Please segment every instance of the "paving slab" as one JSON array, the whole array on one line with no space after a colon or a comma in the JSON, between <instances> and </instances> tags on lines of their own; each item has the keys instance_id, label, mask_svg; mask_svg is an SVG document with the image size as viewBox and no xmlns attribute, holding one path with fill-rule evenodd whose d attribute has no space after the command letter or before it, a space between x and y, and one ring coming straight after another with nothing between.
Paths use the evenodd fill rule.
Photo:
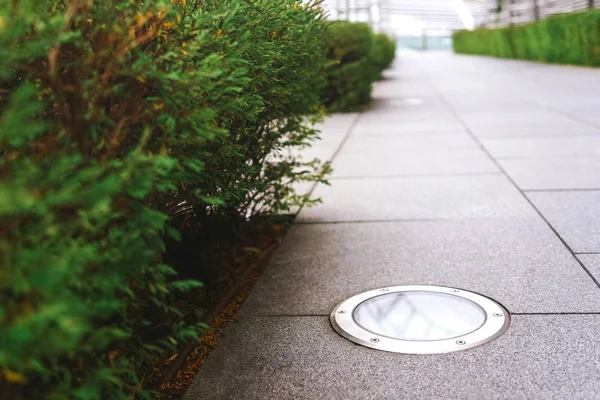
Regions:
<instances>
[{"instance_id":1,"label":"paving slab","mask_svg":"<svg viewBox=\"0 0 600 400\"><path fill-rule=\"evenodd\" d=\"M439 177L435 176L336 180L333 186L319 185L314 192L315 196L322 198L323 203L312 208L303 210L298 217L298 221L309 222L353 221L373 221L409 219L456 218L531 216L536 213L505 176L481 176L457 176Z\"/></svg>"},{"instance_id":2,"label":"paving slab","mask_svg":"<svg viewBox=\"0 0 600 400\"><path fill-rule=\"evenodd\" d=\"M501 337L480 347L461 352L436 355L403 355L378 351L356 345L336 334L331 328L327 317L267 317L247 318L235 323L226 331L214 353L208 359L185 396L185 400L233 400L330 399L334 400L367 399L413 400L418 399L526 399L530 400L565 399L594 399L600 392L600 348L597 344L600 327L600 315L515 315L509 330Z\"/></svg>"},{"instance_id":3,"label":"paving slab","mask_svg":"<svg viewBox=\"0 0 600 400\"><path fill-rule=\"evenodd\" d=\"M600 135L600 129L585 123L574 121L559 122L541 121L535 121L533 122L511 122L492 124L471 125L470 129L477 137L485 137L532 136L565 135Z\"/></svg>"},{"instance_id":4,"label":"paving slab","mask_svg":"<svg viewBox=\"0 0 600 400\"><path fill-rule=\"evenodd\" d=\"M290 231L268 270L263 275L242 309L242 315L296 315L327 314L339 303L354 294L386 286L427 284L457 287L489 296L500 302L512 312L600 312L600 290L542 219L535 217L526 219L478 219L467 221L423 221L407 222L298 225Z\"/></svg>"},{"instance_id":5,"label":"paving slab","mask_svg":"<svg viewBox=\"0 0 600 400\"><path fill-rule=\"evenodd\" d=\"M434 121L455 122L456 118L452 112L444 103L439 102L445 107L437 111L428 105L414 106L409 109L404 110L398 107L382 107L377 102L366 112L360 115L359 123L371 122L373 120L379 120L382 122L396 122L400 123L405 122Z\"/></svg>"},{"instance_id":6,"label":"paving slab","mask_svg":"<svg viewBox=\"0 0 600 400\"><path fill-rule=\"evenodd\" d=\"M600 126L600 113L597 111L600 110L600 102L597 95L592 99L588 99L587 103L580 105L569 105L565 107L562 107L563 110L574 118L584 121L597 126Z\"/></svg>"},{"instance_id":7,"label":"paving slab","mask_svg":"<svg viewBox=\"0 0 600 400\"><path fill-rule=\"evenodd\" d=\"M498 160L501 165L521 189L526 190L582 189L600 189L600 157L588 157L581 156L575 157L532 158L524 159L500 159Z\"/></svg>"},{"instance_id":8,"label":"paving slab","mask_svg":"<svg viewBox=\"0 0 600 400\"><path fill-rule=\"evenodd\" d=\"M405 96L399 97L396 90L393 91L396 93L381 95L376 90L373 96L377 96L368 107L368 112L387 112L391 111L403 115L413 115L417 116L428 113L433 113L441 115L445 114L447 115L451 114L445 103L434 94L426 94L428 95L417 94L414 96Z\"/></svg>"},{"instance_id":9,"label":"paving slab","mask_svg":"<svg viewBox=\"0 0 600 400\"><path fill-rule=\"evenodd\" d=\"M574 135L570 136L519 137L505 138L481 138L481 142L492 155L497 158L551 157L576 156L596 156L600 157L600 135Z\"/></svg>"},{"instance_id":10,"label":"paving slab","mask_svg":"<svg viewBox=\"0 0 600 400\"><path fill-rule=\"evenodd\" d=\"M322 161L330 161L339 148L343 138L340 138L338 143L333 142L324 144L319 143L307 148L301 150L297 152L298 156L304 161L310 161L314 159L318 159Z\"/></svg>"},{"instance_id":11,"label":"paving slab","mask_svg":"<svg viewBox=\"0 0 600 400\"><path fill-rule=\"evenodd\" d=\"M356 120L359 115L358 113L337 113L327 117L324 121L317 124L316 123L314 127L322 132L322 136L326 135L328 136L338 134L345 135Z\"/></svg>"},{"instance_id":12,"label":"paving slab","mask_svg":"<svg viewBox=\"0 0 600 400\"><path fill-rule=\"evenodd\" d=\"M381 121L377 124L372 124L365 121L359 123L352 129L352 137L361 136L394 135L413 135L417 136L429 133L445 133L453 135L459 133L466 133L467 131L463 126L452 121L439 123L435 122L423 122L407 123L400 125L394 122L388 122Z\"/></svg>"},{"instance_id":13,"label":"paving slab","mask_svg":"<svg viewBox=\"0 0 600 400\"><path fill-rule=\"evenodd\" d=\"M369 151L350 153L343 152L338 155L333 165L332 179L343 178L388 177L400 176L435 175L484 174L501 173L496 164L480 149L464 150L442 150L426 152L416 152L410 153L394 152L392 148L387 148L383 151L380 147L379 151Z\"/></svg>"},{"instance_id":14,"label":"paving slab","mask_svg":"<svg viewBox=\"0 0 600 400\"><path fill-rule=\"evenodd\" d=\"M574 252L578 253L585 252L600 252L600 191L575 191L571 192L528 192L527 196Z\"/></svg>"},{"instance_id":15,"label":"paving slab","mask_svg":"<svg viewBox=\"0 0 600 400\"><path fill-rule=\"evenodd\" d=\"M540 109L542 110L533 110L506 112L495 111L491 112L467 114L468 113L461 114L461 118L470 128L487 127L491 125L534 123L540 121L556 123L569 123L574 122L572 118L550 110Z\"/></svg>"},{"instance_id":16,"label":"paving slab","mask_svg":"<svg viewBox=\"0 0 600 400\"><path fill-rule=\"evenodd\" d=\"M338 169L330 187L319 185L314 191L325 203L302 211L272 261L211 356L207 359L185 400L214 399L595 399L600 393L600 348L597 344L600 327L600 193L600 188L597 108L600 104L600 70L477 57L466 57L437 52L401 53L395 67L375 87L373 105L363 113L334 116L322 124L324 140L313 150L330 158L333 147L340 150L335 159ZM490 343L463 352L424 356L393 354L361 347L337 335L329 325L328 315L338 303L364 290L403 284L449 285L481 293L505 305L514 321L506 333ZM466 174L487 168L482 153L466 136L474 134L505 170L484 175L435 176L449 172ZM396 177L406 172L434 175ZM542 218L519 189L526 191Z\"/></svg>"},{"instance_id":17,"label":"paving slab","mask_svg":"<svg viewBox=\"0 0 600 400\"><path fill-rule=\"evenodd\" d=\"M313 182L296 182L293 186L294 189L298 195L304 195L309 193L315 187L315 183ZM300 207L295 207L290 213L294 214L300 211Z\"/></svg>"},{"instance_id":18,"label":"paving slab","mask_svg":"<svg viewBox=\"0 0 600 400\"><path fill-rule=\"evenodd\" d=\"M336 114L326 117L323 122L316 125L317 129L321 129L321 140L315 141L312 146L297 151L297 156L303 161L310 161L317 159L324 161L330 161L341 146L358 116L357 112L347 114ZM292 185L297 194L301 195L308 194L315 186L315 182L298 182ZM300 207L293 207L289 212L295 214L300 211Z\"/></svg>"},{"instance_id":19,"label":"paving slab","mask_svg":"<svg viewBox=\"0 0 600 400\"><path fill-rule=\"evenodd\" d=\"M553 88L534 88L531 92L532 97L538 102L550 108L562 111L572 116L576 115L578 110L583 110L584 113L590 114L590 108L599 107L600 103L598 96L598 92L600 89L600 85L596 82L598 77L598 71L594 70L591 75L585 76L582 74L583 81L579 83L569 77L570 82L563 82L559 85L555 80ZM556 91L563 91L558 97Z\"/></svg>"},{"instance_id":20,"label":"paving slab","mask_svg":"<svg viewBox=\"0 0 600 400\"><path fill-rule=\"evenodd\" d=\"M358 113L350 113L346 114L336 114L326 117L323 122L314 125L314 127L320 131L320 138L312 142L312 146L297 151L300 156L305 160L311 160L317 158L321 160L330 160L347 136L358 117Z\"/></svg>"},{"instance_id":21,"label":"paving slab","mask_svg":"<svg viewBox=\"0 0 600 400\"><path fill-rule=\"evenodd\" d=\"M320 132L320 138L311 143L314 146L330 146L332 145L339 146L340 143L344 141L346 137L349 133L351 129L351 125L345 131L340 128L334 128L331 130L325 130Z\"/></svg>"},{"instance_id":22,"label":"paving slab","mask_svg":"<svg viewBox=\"0 0 600 400\"><path fill-rule=\"evenodd\" d=\"M449 132L464 131L464 125L460 122L449 117L433 119L429 119L425 117L414 120L403 120L400 118L395 118L389 114L383 114L381 113L376 116L362 117L353 131L354 135L374 133L396 133L400 134L404 133L435 132Z\"/></svg>"},{"instance_id":23,"label":"paving slab","mask_svg":"<svg viewBox=\"0 0 600 400\"><path fill-rule=\"evenodd\" d=\"M418 152L420 153L454 149L467 150L477 150L481 148L478 145L467 132L439 133L433 133L423 133L411 135L377 135L361 136L352 134L345 143L341 153L346 154L356 154L381 152L404 153L411 153Z\"/></svg>"},{"instance_id":24,"label":"paving slab","mask_svg":"<svg viewBox=\"0 0 600 400\"><path fill-rule=\"evenodd\" d=\"M511 101L507 99L503 101L491 101L484 96L465 98L458 96L454 97L450 97L445 94L443 95L448 101L452 108L461 118L465 115L470 115L474 114L499 112L504 113L513 112L536 111L544 110L545 108L536 103L528 102Z\"/></svg>"}]
</instances>

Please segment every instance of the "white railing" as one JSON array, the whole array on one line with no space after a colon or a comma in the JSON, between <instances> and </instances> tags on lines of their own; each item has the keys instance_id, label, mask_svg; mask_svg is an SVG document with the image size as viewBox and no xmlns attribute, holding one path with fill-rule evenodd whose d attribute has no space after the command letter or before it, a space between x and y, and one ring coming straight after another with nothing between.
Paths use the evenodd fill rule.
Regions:
<instances>
[{"instance_id":1,"label":"white railing","mask_svg":"<svg viewBox=\"0 0 600 400\"><path fill-rule=\"evenodd\" d=\"M587 0L489 0L486 2L487 14L481 24L488 27L500 27L512 25L517 25L529 23L555 14L566 13L585 10L590 8L590 4L594 8L600 8L600 0L591 1Z\"/></svg>"}]
</instances>

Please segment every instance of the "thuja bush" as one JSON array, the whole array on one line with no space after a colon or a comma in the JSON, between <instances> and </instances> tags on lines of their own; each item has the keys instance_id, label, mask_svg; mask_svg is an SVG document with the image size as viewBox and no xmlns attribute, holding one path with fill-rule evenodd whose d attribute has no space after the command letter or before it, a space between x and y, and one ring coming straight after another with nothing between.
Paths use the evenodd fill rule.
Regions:
<instances>
[{"instance_id":1,"label":"thuja bush","mask_svg":"<svg viewBox=\"0 0 600 400\"><path fill-rule=\"evenodd\" d=\"M521 26L498 29L480 29L473 31L461 31L453 35L454 50L459 53L485 55L508 58L513 58L554 63L593 66L600 66L600 11L593 10L584 12L556 15L537 22Z\"/></svg>"},{"instance_id":2,"label":"thuja bush","mask_svg":"<svg viewBox=\"0 0 600 400\"><path fill-rule=\"evenodd\" d=\"M554 63L593 66L600 66L600 10L591 10L593 11L559 15L548 18L533 24L515 27L512 33L512 41L516 58Z\"/></svg>"},{"instance_id":3,"label":"thuja bush","mask_svg":"<svg viewBox=\"0 0 600 400\"><path fill-rule=\"evenodd\" d=\"M318 137L318 132L307 123L306 116L311 116L314 122L324 114L319 93L326 83L325 35L327 24L317 2L307 2L303 5L292 0L244 0L247 4L243 13L237 13L238 20L232 20L229 34L232 45L240 42L239 57L244 60L243 68L250 79L245 84L244 89L247 99L237 97L237 101L246 106L235 113L222 113L218 118L219 126L226 128L230 135L217 137L207 149L210 157L204 157L207 171L219 171L218 174L204 174L200 179L205 196L218 199L223 203L210 209L202 208L202 212L223 213L227 216L255 216L289 211L291 206L313 202L306 196L296 196L292 188L295 182L322 180L329 168L316 161L305 162L297 157L297 149L308 145ZM216 0L212 7L216 10L223 6L223 1ZM259 37L261 41L244 39L252 32L252 37Z\"/></svg>"},{"instance_id":4,"label":"thuja bush","mask_svg":"<svg viewBox=\"0 0 600 400\"><path fill-rule=\"evenodd\" d=\"M321 115L319 96L324 85L325 48L321 38L326 27L320 8L311 3L301 5L291 0L184 0L135 2L123 0L0 0L0 397L15 399L111 399L152 398L140 371L157 357L198 334L198 324L184 322L170 300L179 292L198 286L198 282L179 279L176 270L162 261L165 239L180 236L170 221L181 205L196 218L245 219L282 212L307 199L293 194L292 185L300 180L323 180L329 166L295 158L293 149L308 145L318 134L305 122ZM159 335L153 334L155 310L162 312L161 323L170 329Z\"/></svg>"},{"instance_id":5,"label":"thuja bush","mask_svg":"<svg viewBox=\"0 0 600 400\"><path fill-rule=\"evenodd\" d=\"M478 29L474 31L458 31L453 34L453 43L454 51L458 53L480 55L488 55L503 58L514 58L514 50L510 38L511 32L507 29Z\"/></svg>"},{"instance_id":6,"label":"thuja bush","mask_svg":"<svg viewBox=\"0 0 600 400\"><path fill-rule=\"evenodd\" d=\"M395 58L396 52L396 44L387 34L383 33L375 34L374 40L373 63L374 61L376 72L376 79L382 79L382 73L391 66Z\"/></svg>"},{"instance_id":7,"label":"thuja bush","mask_svg":"<svg viewBox=\"0 0 600 400\"><path fill-rule=\"evenodd\" d=\"M330 62L327 74L327 85L323 91L324 103L331 112L339 111L343 112L361 110L370 102L372 89L374 81L381 79L383 71L390 67L395 57L396 47L395 42L385 34L375 34L369 25L365 23L342 21L336 21L331 24L326 36L328 58Z\"/></svg>"},{"instance_id":8,"label":"thuja bush","mask_svg":"<svg viewBox=\"0 0 600 400\"><path fill-rule=\"evenodd\" d=\"M331 62L327 75L328 79L328 84L323 93L325 103L330 111L353 111L361 109L370 101L373 83L378 75L378 69L374 62L375 48L375 36L371 28L365 23L361 23L342 21L337 21L331 24L327 37L328 51L328 57Z\"/></svg>"}]
</instances>

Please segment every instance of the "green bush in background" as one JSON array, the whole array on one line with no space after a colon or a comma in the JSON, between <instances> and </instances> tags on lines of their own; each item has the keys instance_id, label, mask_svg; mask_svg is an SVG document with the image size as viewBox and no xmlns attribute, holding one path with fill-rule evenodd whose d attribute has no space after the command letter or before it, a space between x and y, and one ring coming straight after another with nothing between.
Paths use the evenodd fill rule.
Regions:
<instances>
[{"instance_id":1,"label":"green bush in background","mask_svg":"<svg viewBox=\"0 0 600 400\"><path fill-rule=\"evenodd\" d=\"M387 34L383 33L375 34L374 43L374 53L373 57L375 66L377 71L377 79L382 79L382 73L391 66L395 58L396 50L396 45L394 41Z\"/></svg>"},{"instance_id":2,"label":"green bush in background","mask_svg":"<svg viewBox=\"0 0 600 400\"><path fill-rule=\"evenodd\" d=\"M332 62L327 72L328 84L324 91L324 101L330 111L353 111L359 109L370 101L370 97L376 69L372 63L374 47L374 33L367 23L358 23L343 21L337 21L331 24L328 34L328 57Z\"/></svg>"},{"instance_id":3,"label":"green bush in background","mask_svg":"<svg viewBox=\"0 0 600 400\"><path fill-rule=\"evenodd\" d=\"M327 37L328 57L331 62L327 75L328 84L323 92L324 102L330 111L354 111L362 109L370 101L373 82L380 78L382 71L391 65L395 51L395 44L388 39L384 41L382 36L376 36L368 24L359 22L337 21L331 24Z\"/></svg>"},{"instance_id":4,"label":"green bush in background","mask_svg":"<svg viewBox=\"0 0 600 400\"><path fill-rule=\"evenodd\" d=\"M106 399L152 398L141 371L156 358L197 334L198 324L185 323L171 301L175 294L198 286L198 282L178 279L176 270L161 261L165 238L180 236L168 221L183 200L201 222L216 219L227 227L239 220L283 212L307 198L295 195L292 186L295 182L322 180L329 166L297 159L292 150L309 145L318 135L305 121L321 117L320 98L327 61L322 38L327 27L321 10L313 3L301 5L293 0L159 0L148 2L120 0L0 0L0 397L14 399ZM167 334L154 334L158 314L160 323L169 327Z\"/></svg>"},{"instance_id":5,"label":"green bush in background","mask_svg":"<svg viewBox=\"0 0 600 400\"><path fill-rule=\"evenodd\" d=\"M454 50L458 53L481 55L488 55L503 58L514 58L514 54L510 37L510 30L506 29L480 29L473 31L461 31L453 33L453 42Z\"/></svg>"},{"instance_id":6,"label":"green bush in background","mask_svg":"<svg viewBox=\"0 0 600 400\"><path fill-rule=\"evenodd\" d=\"M453 43L454 49L457 53L485 55L508 58L513 58L554 63L593 66L600 66L600 11L594 10L584 12L558 15L533 23L521 26L498 29L480 29L473 31L464 31L456 32L453 36Z\"/></svg>"}]
</instances>

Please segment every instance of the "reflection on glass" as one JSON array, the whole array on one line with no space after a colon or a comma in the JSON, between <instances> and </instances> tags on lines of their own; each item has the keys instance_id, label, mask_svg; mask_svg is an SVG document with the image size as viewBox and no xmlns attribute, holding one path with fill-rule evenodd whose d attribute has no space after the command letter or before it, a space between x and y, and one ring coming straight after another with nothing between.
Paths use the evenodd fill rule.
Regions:
<instances>
[{"instance_id":1,"label":"reflection on glass","mask_svg":"<svg viewBox=\"0 0 600 400\"><path fill-rule=\"evenodd\" d=\"M442 293L422 292L416 291L414 292L402 292L385 294L365 301L357 306L354 311L353 316L356 322L365 329L377 334L397 339L410 340L439 340L452 338L464 335L476 330L484 324L486 316L482 308L473 302L460 297Z\"/></svg>"}]
</instances>

